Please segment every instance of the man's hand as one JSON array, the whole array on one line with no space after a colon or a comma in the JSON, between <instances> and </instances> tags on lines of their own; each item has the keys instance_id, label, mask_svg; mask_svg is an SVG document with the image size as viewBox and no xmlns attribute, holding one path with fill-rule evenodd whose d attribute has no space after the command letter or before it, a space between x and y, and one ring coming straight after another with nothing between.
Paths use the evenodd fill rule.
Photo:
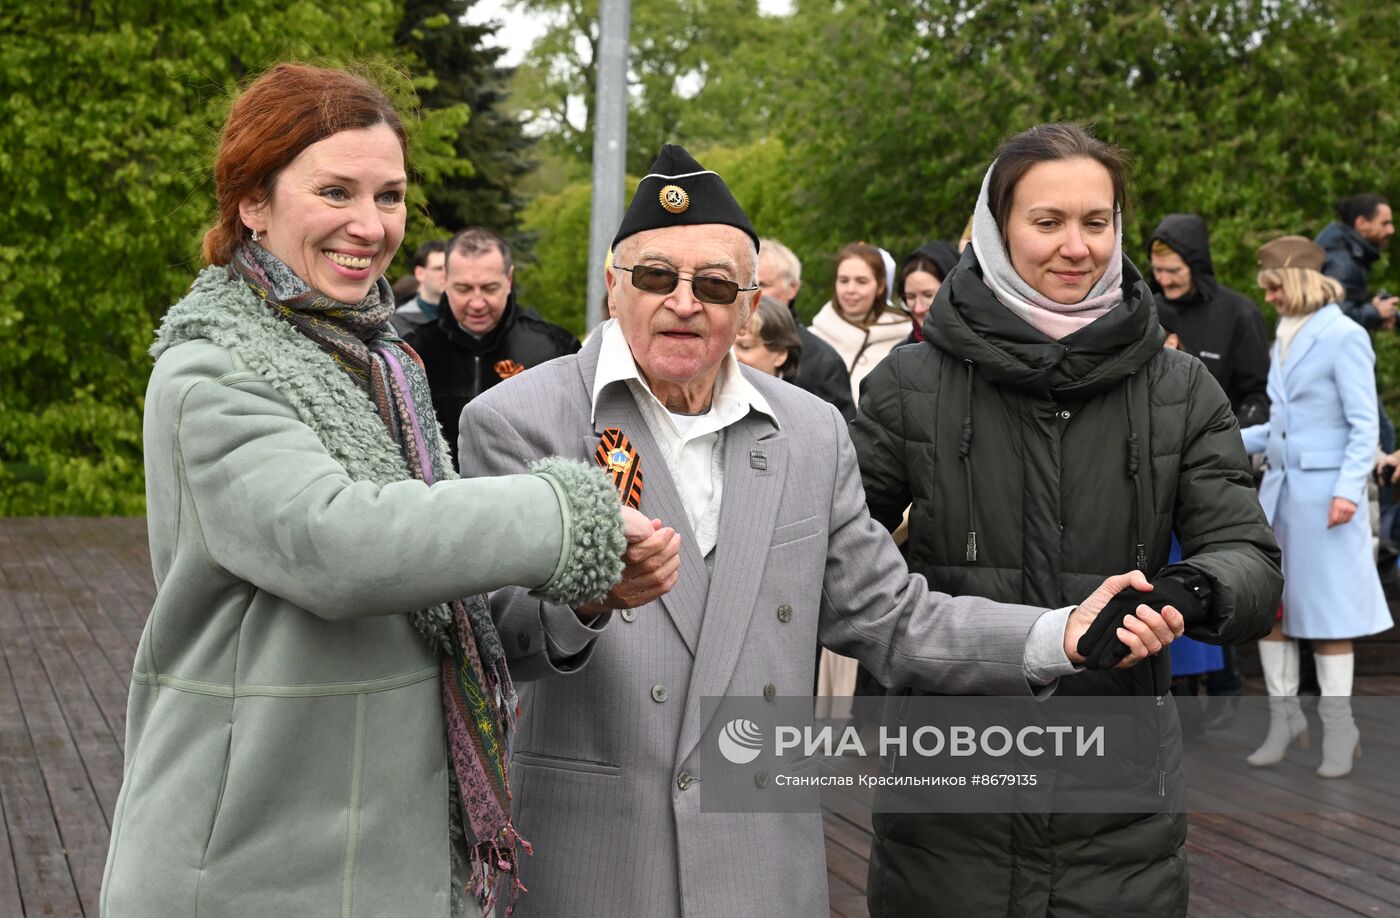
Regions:
<instances>
[{"instance_id":1,"label":"man's hand","mask_svg":"<svg viewBox=\"0 0 1400 918\"><path fill-rule=\"evenodd\" d=\"M1397 303L1400 299L1395 296L1384 297L1377 295L1371 301L1378 314L1383 321L1393 322L1397 314Z\"/></svg>"},{"instance_id":2,"label":"man's hand","mask_svg":"<svg viewBox=\"0 0 1400 918\"><path fill-rule=\"evenodd\" d=\"M601 602L582 605L575 609L581 619L588 620L608 610L634 608L655 600L670 590L677 582L680 563L680 536L673 528L663 527L660 520L650 520L631 507L622 507L624 533L628 546L623 555L624 569L621 580Z\"/></svg>"},{"instance_id":3,"label":"man's hand","mask_svg":"<svg viewBox=\"0 0 1400 918\"><path fill-rule=\"evenodd\" d=\"M1357 511L1357 504L1351 501L1337 497L1331 499L1329 510L1327 528L1329 529L1339 525L1343 525L1351 521Z\"/></svg>"},{"instance_id":4,"label":"man's hand","mask_svg":"<svg viewBox=\"0 0 1400 918\"><path fill-rule=\"evenodd\" d=\"M1145 605L1139 605L1134 615L1127 615L1115 632L1116 636L1128 649L1129 654L1117 663L1117 668L1128 668L1159 652L1185 631L1185 620L1173 606L1165 606L1160 614ZM1071 614L1066 627L1064 649L1070 661L1080 665L1086 658L1078 652L1079 641L1111 599L1124 589L1132 588L1144 593L1153 588L1140 571L1133 571L1109 578Z\"/></svg>"}]
</instances>

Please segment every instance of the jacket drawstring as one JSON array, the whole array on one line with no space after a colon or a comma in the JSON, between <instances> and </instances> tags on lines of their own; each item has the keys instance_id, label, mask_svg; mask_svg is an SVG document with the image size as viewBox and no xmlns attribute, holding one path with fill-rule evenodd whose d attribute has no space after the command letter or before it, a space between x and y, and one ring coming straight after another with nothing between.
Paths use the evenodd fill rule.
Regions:
<instances>
[{"instance_id":1,"label":"jacket drawstring","mask_svg":"<svg viewBox=\"0 0 1400 918\"><path fill-rule=\"evenodd\" d=\"M1132 531L1136 538L1134 561L1136 569L1145 573L1146 566L1143 509L1143 485L1139 474L1140 462L1140 450L1135 428L1131 395L1132 386L1136 373L1130 373L1127 383L1123 388L1128 433L1127 442L1127 473L1133 483L1134 499L1132 513L1133 522Z\"/></svg>"},{"instance_id":2,"label":"jacket drawstring","mask_svg":"<svg viewBox=\"0 0 1400 918\"><path fill-rule=\"evenodd\" d=\"M970 461L970 448L973 433L972 406L974 375L974 365L972 360L965 359L967 386L966 410L962 422L959 455L964 467L966 484L968 529L965 561L970 562L977 562L975 509L972 468Z\"/></svg>"}]
</instances>

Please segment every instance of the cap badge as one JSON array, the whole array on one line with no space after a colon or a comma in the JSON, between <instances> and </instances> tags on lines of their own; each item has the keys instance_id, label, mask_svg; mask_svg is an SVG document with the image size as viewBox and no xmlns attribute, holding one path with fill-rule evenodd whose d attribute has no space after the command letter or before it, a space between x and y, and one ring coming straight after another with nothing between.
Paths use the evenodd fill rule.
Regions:
<instances>
[{"instance_id":1,"label":"cap badge","mask_svg":"<svg viewBox=\"0 0 1400 918\"><path fill-rule=\"evenodd\" d=\"M688 209L690 202L688 193L680 186L672 184L664 186L660 192L659 198L661 206L667 211L674 214L680 214Z\"/></svg>"}]
</instances>

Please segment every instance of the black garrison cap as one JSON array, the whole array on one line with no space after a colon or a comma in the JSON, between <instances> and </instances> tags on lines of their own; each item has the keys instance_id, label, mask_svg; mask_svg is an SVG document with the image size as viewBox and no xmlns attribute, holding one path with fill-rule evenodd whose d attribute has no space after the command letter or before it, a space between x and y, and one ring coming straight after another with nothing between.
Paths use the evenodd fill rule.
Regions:
<instances>
[{"instance_id":1,"label":"black garrison cap","mask_svg":"<svg viewBox=\"0 0 1400 918\"><path fill-rule=\"evenodd\" d=\"M665 144L647 175L642 178L612 244L613 249L624 239L641 231L674 226L709 224L726 224L742 230L758 245L759 240L747 217L719 175L704 169L681 145Z\"/></svg>"}]
</instances>

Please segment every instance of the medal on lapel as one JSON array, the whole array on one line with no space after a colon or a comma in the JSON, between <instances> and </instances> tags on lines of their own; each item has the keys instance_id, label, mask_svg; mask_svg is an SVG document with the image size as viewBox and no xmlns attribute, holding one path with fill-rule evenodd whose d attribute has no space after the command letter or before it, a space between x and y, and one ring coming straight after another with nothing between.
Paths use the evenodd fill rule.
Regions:
<instances>
[{"instance_id":1,"label":"medal on lapel","mask_svg":"<svg viewBox=\"0 0 1400 918\"><path fill-rule=\"evenodd\" d=\"M640 458L625 435L618 428L607 428L602 433L601 440L594 454L595 462L611 476L624 504L638 510L643 483Z\"/></svg>"}]
</instances>

